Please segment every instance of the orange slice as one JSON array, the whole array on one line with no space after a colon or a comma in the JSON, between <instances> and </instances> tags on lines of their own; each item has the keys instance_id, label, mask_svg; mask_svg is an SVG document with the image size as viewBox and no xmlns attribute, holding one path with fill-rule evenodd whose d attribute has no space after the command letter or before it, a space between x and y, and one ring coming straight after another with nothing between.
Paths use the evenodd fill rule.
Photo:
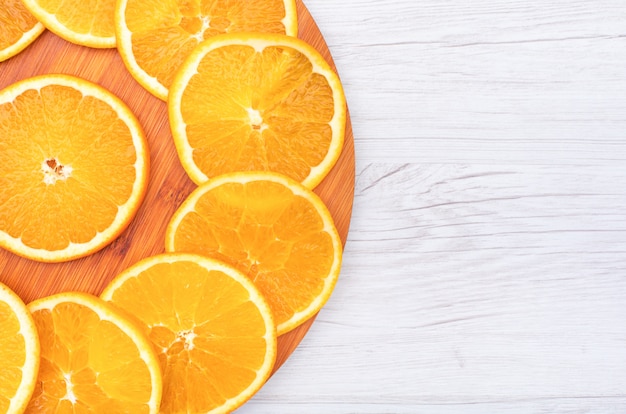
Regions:
<instances>
[{"instance_id":1,"label":"orange slice","mask_svg":"<svg viewBox=\"0 0 626 414\"><path fill-rule=\"evenodd\" d=\"M72 43L95 48L112 48L116 46L114 18L115 0L92 0L88 1L80 0L22 0L26 8L48 29L60 37Z\"/></svg>"},{"instance_id":2,"label":"orange slice","mask_svg":"<svg viewBox=\"0 0 626 414\"><path fill-rule=\"evenodd\" d=\"M9 288L0 282L0 413L9 414L17 414L23 412L34 390L40 359L40 344L33 318L22 300Z\"/></svg>"},{"instance_id":3,"label":"orange slice","mask_svg":"<svg viewBox=\"0 0 626 414\"><path fill-rule=\"evenodd\" d=\"M277 344L275 326L267 303L251 282L241 273L227 265L201 256L182 254L164 254L145 259L123 272L107 286L101 296L135 317L146 330L158 353L163 373L164 388L161 409L162 413L229 413L247 400L265 383L271 372L275 361Z\"/></svg>"},{"instance_id":4,"label":"orange slice","mask_svg":"<svg viewBox=\"0 0 626 414\"><path fill-rule=\"evenodd\" d=\"M105 89L84 80L64 75L44 75L15 83L0 92L0 163L3 169L0 179L0 246L22 256L36 260L53 262L64 261L84 256L100 249L117 237L131 221L140 205L146 190L149 158L147 145L141 126L125 104Z\"/></svg>"},{"instance_id":5,"label":"orange slice","mask_svg":"<svg viewBox=\"0 0 626 414\"><path fill-rule=\"evenodd\" d=\"M135 79L145 88L160 99L165 100L174 75L188 54L203 40L216 35L229 32L267 32L285 34L292 36L297 36L297 14L295 0L241 0L219 1L181 0L169 0L157 2L150 0L119 0L115 12L115 24L118 41L118 49L128 69Z\"/></svg>"},{"instance_id":6,"label":"orange slice","mask_svg":"<svg viewBox=\"0 0 626 414\"><path fill-rule=\"evenodd\" d=\"M4 0L0 12L0 62L1 62L17 54L29 45L44 31L44 27L24 6L21 0Z\"/></svg>"},{"instance_id":7,"label":"orange slice","mask_svg":"<svg viewBox=\"0 0 626 414\"><path fill-rule=\"evenodd\" d=\"M196 48L180 69L171 88L168 104L172 131L179 157L183 166L193 181L198 184L214 176L237 171L272 171L286 175L311 188L315 187L330 171L338 159L343 145L346 121L346 103L341 84L337 76L319 53L304 41L286 36L262 34L229 34L211 38Z\"/></svg>"},{"instance_id":8,"label":"orange slice","mask_svg":"<svg viewBox=\"0 0 626 414\"><path fill-rule=\"evenodd\" d=\"M158 413L162 389L162 379L158 361L151 344L144 334L117 309L97 297L85 293L65 292L37 300L28 305L36 324L41 343L41 362L36 389L25 413L105 413L109 414L126 413Z\"/></svg>"},{"instance_id":9,"label":"orange slice","mask_svg":"<svg viewBox=\"0 0 626 414\"><path fill-rule=\"evenodd\" d=\"M175 213L166 231L166 251L194 253L222 260L235 266L252 280L268 301L277 324L277 330L280 335L295 328L318 312L330 296L339 274L342 254L342 245L331 216L323 202L315 193L293 180L275 173L254 173L249 172L222 175L203 184L194 191Z\"/></svg>"}]
</instances>

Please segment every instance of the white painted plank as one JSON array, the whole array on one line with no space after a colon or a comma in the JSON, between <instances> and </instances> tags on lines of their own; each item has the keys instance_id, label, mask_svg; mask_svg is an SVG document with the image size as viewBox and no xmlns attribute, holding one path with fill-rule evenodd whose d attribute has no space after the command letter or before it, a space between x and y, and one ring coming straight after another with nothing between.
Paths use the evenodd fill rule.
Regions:
<instances>
[{"instance_id":1,"label":"white painted plank","mask_svg":"<svg viewBox=\"0 0 626 414\"><path fill-rule=\"evenodd\" d=\"M409 406L405 404L379 403L352 405L339 403L325 404L313 402L305 404L294 402L287 405L278 407L273 404L256 404L254 408L250 406L236 413L255 414L361 414L420 414L424 413L445 414L513 414L524 413L551 414L555 413L568 414L623 414L626 402L623 398L597 400L593 398L585 399L574 398L570 399L550 399L522 400L502 402L461 404L453 402L438 404L421 403Z\"/></svg>"},{"instance_id":2,"label":"white painted plank","mask_svg":"<svg viewBox=\"0 0 626 414\"><path fill-rule=\"evenodd\" d=\"M342 2L307 1L308 6L327 38L344 82L353 119L359 161L368 162L379 161L433 163L453 163L588 164L622 165L626 160L626 144L624 139L626 104L626 4L622 0L586 1L503 0L491 1L396 0L387 2L355 0Z\"/></svg>"},{"instance_id":3,"label":"white painted plank","mask_svg":"<svg viewBox=\"0 0 626 414\"><path fill-rule=\"evenodd\" d=\"M626 409L626 314L626 217L622 209L626 204L626 176L621 170L605 167L549 167L432 165L428 166L371 164L359 171L353 221L340 282L335 293L298 351L242 412L406 413L425 412L441 413L622 412Z\"/></svg>"}]
</instances>

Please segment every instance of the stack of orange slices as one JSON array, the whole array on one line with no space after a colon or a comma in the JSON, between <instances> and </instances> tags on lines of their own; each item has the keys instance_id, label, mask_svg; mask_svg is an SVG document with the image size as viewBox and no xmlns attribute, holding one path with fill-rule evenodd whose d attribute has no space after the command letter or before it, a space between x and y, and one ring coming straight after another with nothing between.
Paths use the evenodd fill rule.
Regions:
<instances>
[{"instance_id":1,"label":"stack of orange slices","mask_svg":"<svg viewBox=\"0 0 626 414\"><path fill-rule=\"evenodd\" d=\"M198 44L207 39L219 34L251 32L276 33L292 36L297 36L297 17L295 0L229 1L172 0L157 2L150 0L118 0L115 12L115 31L118 41L118 49L128 69L141 85L160 99L166 100L174 76L186 58Z\"/></svg>"},{"instance_id":2,"label":"stack of orange slices","mask_svg":"<svg viewBox=\"0 0 626 414\"><path fill-rule=\"evenodd\" d=\"M75 291L61 292L26 304L9 288L0 284L0 321L0 339L11 337L10 354L0 362L0 412L15 413L64 412L229 413L243 404L263 386L275 367L278 337L295 329L315 315L329 299L339 276L343 245L328 208L314 190L336 165L343 147L347 112L342 84L332 67L313 46L298 38L296 0L209 2L197 0L96 0L92 2L39 0L9 1L9 13L0 12L0 62L22 51L46 28L67 41L88 47L117 49L127 69L142 87L167 104L171 133L180 164L197 187L170 218L164 242L165 253L142 259L111 280L99 297ZM75 260L105 248L127 228L139 210L149 183L149 148L141 124L124 102L102 87L74 76L47 74L19 81L0 92L0 160L5 172L0 178L0 246L31 261L56 262ZM11 16L25 16L16 23Z\"/></svg>"},{"instance_id":3,"label":"stack of orange slices","mask_svg":"<svg viewBox=\"0 0 626 414\"><path fill-rule=\"evenodd\" d=\"M103 298L122 310L140 326L152 343L158 358L163 377L163 397L160 408L162 413L181 413L230 412L248 400L269 378L276 358L277 344L275 324L267 302L254 285L244 274L225 264L200 256L188 254L164 254L145 259L123 272L109 284L102 294Z\"/></svg>"}]
</instances>

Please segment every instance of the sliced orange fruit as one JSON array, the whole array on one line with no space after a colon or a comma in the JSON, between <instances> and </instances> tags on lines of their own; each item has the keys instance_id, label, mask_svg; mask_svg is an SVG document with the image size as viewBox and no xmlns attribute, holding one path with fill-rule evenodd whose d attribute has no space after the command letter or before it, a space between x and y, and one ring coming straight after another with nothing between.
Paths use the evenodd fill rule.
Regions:
<instances>
[{"instance_id":1,"label":"sliced orange fruit","mask_svg":"<svg viewBox=\"0 0 626 414\"><path fill-rule=\"evenodd\" d=\"M162 413L229 413L250 398L268 379L275 361L277 344L275 326L267 303L252 283L242 274L226 264L200 256L188 254L162 254L145 259L123 272L107 286L101 296L134 317L146 330L158 353L163 373L163 397L161 407Z\"/></svg>"},{"instance_id":2,"label":"sliced orange fruit","mask_svg":"<svg viewBox=\"0 0 626 414\"><path fill-rule=\"evenodd\" d=\"M260 34L247 34L217 35L198 46L181 67L172 85L168 102L169 114L174 141L183 166L193 181L198 184L214 176L237 171L273 171L289 176L310 188L314 187L328 174L340 155L344 140L346 120L346 104L340 80L320 54L303 40L282 35Z\"/></svg>"},{"instance_id":3,"label":"sliced orange fruit","mask_svg":"<svg viewBox=\"0 0 626 414\"><path fill-rule=\"evenodd\" d=\"M26 306L19 296L4 284L0 283L0 413L9 414L17 414L23 412L35 388L40 359L40 344L34 321Z\"/></svg>"},{"instance_id":4,"label":"sliced orange fruit","mask_svg":"<svg viewBox=\"0 0 626 414\"><path fill-rule=\"evenodd\" d=\"M117 309L93 295L75 292L65 292L36 300L28 305L36 324L41 343L41 363L36 388L25 413L158 413L162 390L162 378L157 357L147 337Z\"/></svg>"},{"instance_id":5,"label":"sliced orange fruit","mask_svg":"<svg viewBox=\"0 0 626 414\"><path fill-rule=\"evenodd\" d=\"M163 100L167 99L168 91L175 73L186 57L202 40L222 33L243 32L267 32L284 34L292 36L297 36L297 13L295 0L240 0L218 1L183 0L170 0L155 2L151 0L118 0L115 15L116 35L118 39L118 49L129 71L140 84L153 94Z\"/></svg>"},{"instance_id":6,"label":"sliced orange fruit","mask_svg":"<svg viewBox=\"0 0 626 414\"><path fill-rule=\"evenodd\" d=\"M115 0L92 0L88 1L80 0L21 0L26 8L47 28L60 37L72 43L95 48L114 48L116 44L114 18Z\"/></svg>"},{"instance_id":7,"label":"sliced orange fruit","mask_svg":"<svg viewBox=\"0 0 626 414\"><path fill-rule=\"evenodd\" d=\"M101 87L81 79L64 75L44 75L17 82L0 92L0 163L3 169L0 179L0 246L22 256L36 260L52 262L64 261L84 256L100 249L117 237L132 220L144 196L147 184L149 158L147 144L141 127L129 108L119 99Z\"/></svg>"},{"instance_id":8,"label":"sliced orange fruit","mask_svg":"<svg viewBox=\"0 0 626 414\"><path fill-rule=\"evenodd\" d=\"M230 263L249 277L260 290L269 303L276 321L279 336L295 328L317 313L329 298L337 280L340 269L342 253L342 244L330 214L323 202L317 195L294 180L276 173L258 172L242 172L222 175L208 181L197 188L174 214L166 230L166 250L170 252L189 252L215 258Z\"/></svg>"},{"instance_id":9,"label":"sliced orange fruit","mask_svg":"<svg viewBox=\"0 0 626 414\"><path fill-rule=\"evenodd\" d=\"M4 0L0 9L0 62L1 62L17 54L33 42L44 31L44 27L24 6L21 0Z\"/></svg>"}]
</instances>

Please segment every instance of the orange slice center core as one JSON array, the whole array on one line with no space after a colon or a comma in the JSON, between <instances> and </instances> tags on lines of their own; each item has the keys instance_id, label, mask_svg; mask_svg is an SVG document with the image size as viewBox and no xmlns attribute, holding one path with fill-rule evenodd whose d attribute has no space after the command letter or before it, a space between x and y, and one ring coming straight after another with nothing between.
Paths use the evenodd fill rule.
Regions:
<instances>
[{"instance_id":1,"label":"orange slice center core","mask_svg":"<svg viewBox=\"0 0 626 414\"><path fill-rule=\"evenodd\" d=\"M264 123L263 118L261 114L258 110L252 108L248 108L248 114L250 121L251 125L253 129L261 132L268 128L267 124Z\"/></svg>"},{"instance_id":2,"label":"orange slice center core","mask_svg":"<svg viewBox=\"0 0 626 414\"><path fill-rule=\"evenodd\" d=\"M53 185L59 180L67 180L71 175L73 170L71 166L60 163L57 158L49 158L44 160L41 167L43 175L43 182L48 185Z\"/></svg>"},{"instance_id":3,"label":"orange slice center core","mask_svg":"<svg viewBox=\"0 0 626 414\"><path fill-rule=\"evenodd\" d=\"M65 373L63 374L65 381L66 389L66 393L63 399L69 401L73 404L77 403L77 399L74 393L74 385L71 380L71 373Z\"/></svg>"},{"instance_id":4,"label":"orange slice center core","mask_svg":"<svg viewBox=\"0 0 626 414\"><path fill-rule=\"evenodd\" d=\"M194 344L194 340L197 335L193 330L190 330L186 331L180 331L177 336L177 342L184 342L183 346L185 350L190 350L194 349L195 345Z\"/></svg>"}]
</instances>

